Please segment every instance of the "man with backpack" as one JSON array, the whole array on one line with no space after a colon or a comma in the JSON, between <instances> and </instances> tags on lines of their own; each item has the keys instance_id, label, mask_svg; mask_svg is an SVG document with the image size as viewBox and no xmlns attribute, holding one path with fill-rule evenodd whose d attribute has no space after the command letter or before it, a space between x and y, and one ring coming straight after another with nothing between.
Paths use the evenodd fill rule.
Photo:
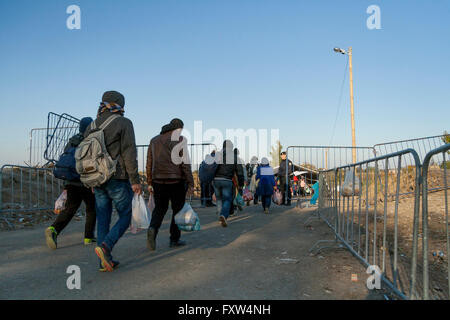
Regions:
<instances>
[{"instance_id":1,"label":"man with backpack","mask_svg":"<svg viewBox=\"0 0 450 320\"><path fill-rule=\"evenodd\" d=\"M93 120L89 117L81 119L79 126L79 133L73 136L66 145L63 153L56 164L54 171L55 178L64 179L64 189L67 194L67 199L65 203L65 207L57 217L54 223L45 230L45 234L46 242L49 248L53 249L57 249L57 237L71 220L79 208L83 200L86 207L86 215L84 245L88 245L95 242L94 232L96 220L95 201L95 197L91 189L84 187L80 180L80 177L76 171L75 166L75 157L74 159L75 150L84 138L82 134Z\"/></svg>"},{"instance_id":2,"label":"man with backpack","mask_svg":"<svg viewBox=\"0 0 450 320\"><path fill-rule=\"evenodd\" d=\"M150 193L154 195L155 204L150 225L147 234L147 248L153 252L156 248L156 237L165 215L170 201L172 210L172 217L170 227L170 247L177 247L184 246L187 242L180 240L181 232L175 222L175 215L184 207L187 192L192 196L194 188L194 183L189 156L187 150L187 139L180 134L185 124L179 119L175 118L168 124L162 127L160 134L151 139L148 150L146 167L148 188Z\"/></svg>"},{"instance_id":3,"label":"man with backpack","mask_svg":"<svg viewBox=\"0 0 450 320\"><path fill-rule=\"evenodd\" d=\"M85 138L77 149L75 156L77 163L77 170L80 174L81 180L86 186L94 188L95 192L97 219L97 241L99 245L94 250L100 260L100 271L112 272L120 263L114 260L111 253L115 245L130 225L132 214L132 203L133 193L141 195L142 191L138 172L137 153L134 130L132 122L124 116L125 97L117 91L107 91L103 95L98 111L97 118L87 129L84 134ZM110 229L113 203L119 217L115 225Z\"/></svg>"}]
</instances>

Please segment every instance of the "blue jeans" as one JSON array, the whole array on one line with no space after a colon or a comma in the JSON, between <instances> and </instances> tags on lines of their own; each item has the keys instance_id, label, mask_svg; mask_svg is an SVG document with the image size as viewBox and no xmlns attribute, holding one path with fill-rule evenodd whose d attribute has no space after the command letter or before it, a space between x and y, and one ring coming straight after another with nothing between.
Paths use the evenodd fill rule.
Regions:
<instances>
[{"instance_id":1,"label":"blue jeans","mask_svg":"<svg viewBox=\"0 0 450 320\"><path fill-rule=\"evenodd\" d=\"M214 187L217 203L217 212L219 216L221 215L228 219L233 199L232 188L233 190L233 184L231 180L214 180Z\"/></svg>"},{"instance_id":2,"label":"blue jeans","mask_svg":"<svg viewBox=\"0 0 450 320\"><path fill-rule=\"evenodd\" d=\"M131 222L132 212L132 203L133 193L130 182L126 180L110 180L99 187L95 188L96 209L97 217L97 242L100 246L103 242L109 247L110 251L128 228ZM110 231L110 228L113 202L119 216L119 219Z\"/></svg>"}]
</instances>

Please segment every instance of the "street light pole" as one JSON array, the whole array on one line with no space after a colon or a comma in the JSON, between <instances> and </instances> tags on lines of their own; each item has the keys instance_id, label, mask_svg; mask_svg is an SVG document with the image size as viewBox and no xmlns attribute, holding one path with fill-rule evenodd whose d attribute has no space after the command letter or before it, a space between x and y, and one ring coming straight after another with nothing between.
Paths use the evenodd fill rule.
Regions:
<instances>
[{"instance_id":1,"label":"street light pole","mask_svg":"<svg viewBox=\"0 0 450 320\"><path fill-rule=\"evenodd\" d=\"M352 159L353 163L356 163L356 142L355 133L354 112L354 108L353 87L353 82L352 61L352 47L349 47L348 51L346 52L345 50L338 48L334 48L335 52L343 54L347 54L349 57L349 68L350 90L350 95L351 113L351 117L352 139Z\"/></svg>"},{"instance_id":2,"label":"street light pole","mask_svg":"<svg viewBox=\"0 0 450 320\"><path fill-rule=\"evenodd\" d=\"M355 133L354 112L354 107L353 88L353 84L352 63L352 47L349 47L348 51L349 61L349 69L350 89L350 95L351 113L351 117L352 137L352 148L353 146L352 153L352 157L353 163L356 163L356 148L355 150L356 144Z\"/></svg>"}]
</instances>

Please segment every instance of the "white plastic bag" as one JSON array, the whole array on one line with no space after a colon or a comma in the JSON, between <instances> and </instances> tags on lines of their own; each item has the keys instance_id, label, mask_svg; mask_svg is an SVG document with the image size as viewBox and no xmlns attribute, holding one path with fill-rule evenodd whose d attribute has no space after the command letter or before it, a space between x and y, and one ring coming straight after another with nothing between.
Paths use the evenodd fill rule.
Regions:
<instances>
[{"instance_id":1,"label":"white plastic bag","mask_svg":"<svg viewBox=\"0 0 450 320\"><path fill-rule=\"evenodd\" d=\"M360 191L360 183L359 178L355 175L354 174L354 168L353 168L346 171L344 182L342 186L342 192L343 196L349 197L355 195L355 196L359 195ZM354 194L353 191L353 178L355 183L354 190Z\"/></svg>"},{"instance_id":2,"label":"white plastic bag","mask_svg":"<svg viewBox=\"0 0 450 320\"><path fill-rule=\"evenodd\" d=\"M187 231L196 231L200 230L200 223L198 215L192 208L190 204L186 202L182 209L175 215L175 222L178 226L180 230Z\"/></svg>"},{"instance_id":3,"label":"white plastic bag","mask_svg":"<svg viewBox=\"0 0 450 320\"><path fill-rule=\"evenodd\" d=\"M65 209L65 205L67 198L67 190L63 190L63 191L56 201L55 204L54 212L55 214L59 214Z\"/></svg>"},{"instance_id":4,"label":"white plastic bag","mask_svg":"<svg viewBox=\"0 0 450 320\"><path fill-rule=\"evenodd\" d=\"M132 233L137 233L139 230L146 229L150 226L151 214L148 207L145 202L144 198L140 195L135 194L132 201L132 217L131 224L130 228Z\"/></svg>"}]
</instances>

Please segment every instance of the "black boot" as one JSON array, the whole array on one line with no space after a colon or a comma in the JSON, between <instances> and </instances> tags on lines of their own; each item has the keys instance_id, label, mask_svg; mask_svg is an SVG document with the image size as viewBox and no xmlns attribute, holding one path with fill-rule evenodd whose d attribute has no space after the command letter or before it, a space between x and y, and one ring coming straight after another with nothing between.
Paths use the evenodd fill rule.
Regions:
<instances>
[{"instance_id":1,"label":"black boot","mask_svg":"<svg viewBox=\"0 0 450 320\"><path fill-rule=\"evenodd\" d=\"M156 248L156 240L155 242L156 236L156 232L154 228L149 227L147 234L147 247L150 251L154 251Z\"/></svg>"}]
</instances>

